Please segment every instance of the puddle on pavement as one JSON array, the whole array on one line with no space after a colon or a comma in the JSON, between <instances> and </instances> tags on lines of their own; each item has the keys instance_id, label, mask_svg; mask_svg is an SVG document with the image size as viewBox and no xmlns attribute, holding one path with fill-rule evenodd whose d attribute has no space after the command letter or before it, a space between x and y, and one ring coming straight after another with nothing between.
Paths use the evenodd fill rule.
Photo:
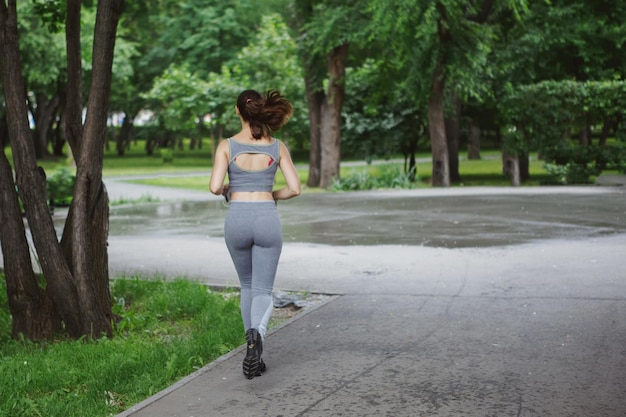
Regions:
<instances>
[{"instance_id":1,"label":"puddle on pavement","mask_svg":"<svg viewBox=\"0 0 626 417\"><path fill-rule=\"evenodd\" d=\"M410 245L457 248L466 247L485 247L511 245L546 239L565 239L603 236L626 231L626 200L622 193L608 193L600 196L584 194L496 195L427 196L386 193L327 193L323 194L306 194L296 199L279 203L285 242L303 242L334 245ZM110 211L110 232L112 236L141 235L162 237L187 235L197 237L222 238L224 217L227 209L219 200L205 202L157 203L112 207Z\"/></svg>"}]
</instances>

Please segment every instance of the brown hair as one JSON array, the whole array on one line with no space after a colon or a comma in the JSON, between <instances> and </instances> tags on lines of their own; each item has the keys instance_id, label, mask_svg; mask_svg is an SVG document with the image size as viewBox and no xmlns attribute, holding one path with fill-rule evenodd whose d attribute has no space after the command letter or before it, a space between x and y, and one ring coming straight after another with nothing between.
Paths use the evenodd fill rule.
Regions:
<instances>
[{"instance_id":1,"label":"brown hair","mask_svg":"<svg viewBox=\"0 0 626 417\"><path fill-rule=\"evenodd\" d=\"M270 135L280 129L289 119L293 113L293 109L290 102L276 90L269 90L264 97L257 90L246 90L240 94L237 100L237 107L242 118L249 123L253 138L257 140Z\"/></svg>"}]
</instances>

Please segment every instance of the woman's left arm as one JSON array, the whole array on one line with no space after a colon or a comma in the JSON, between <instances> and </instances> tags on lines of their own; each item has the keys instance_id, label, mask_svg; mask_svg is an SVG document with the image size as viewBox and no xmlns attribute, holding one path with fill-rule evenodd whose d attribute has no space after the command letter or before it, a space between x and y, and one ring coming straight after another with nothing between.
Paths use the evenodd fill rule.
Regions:
<instances>
[{"instance_id":1,"label":"woman's left arm","mask_svg":"<svg viewBox=\"0 0 626 417\"><path fill-rule=\"evenodd\" d=\"M301 191L301 186L297 171L294 165L288 150L282 142L279 142L280 150L280 155L279 166L287 183L286 187L273 191L272 194L275 201L282 200L286 200L300 195Z\"/></svg>"}]
</instances>

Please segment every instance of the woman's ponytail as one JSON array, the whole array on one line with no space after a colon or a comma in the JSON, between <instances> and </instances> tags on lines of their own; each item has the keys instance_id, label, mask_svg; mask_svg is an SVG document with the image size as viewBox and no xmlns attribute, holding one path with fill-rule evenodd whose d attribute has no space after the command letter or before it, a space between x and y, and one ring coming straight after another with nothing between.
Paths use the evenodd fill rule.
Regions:
<instances>
[{"instance_id":1,"label":"woman's ponytail","mask_svg":"<svg viewBox=\"0 0 626 417\"><path fill-rule=\"evenodd\" d=\"M253 138L260 139L263 137L270 136L281 128L289 119L293 112L293 108L290 102L276 90L269 90L264 97L255 90L246 90L239 95L237 102L237 106L243 119L249 123Z\"/></svg>"}]
</instances>

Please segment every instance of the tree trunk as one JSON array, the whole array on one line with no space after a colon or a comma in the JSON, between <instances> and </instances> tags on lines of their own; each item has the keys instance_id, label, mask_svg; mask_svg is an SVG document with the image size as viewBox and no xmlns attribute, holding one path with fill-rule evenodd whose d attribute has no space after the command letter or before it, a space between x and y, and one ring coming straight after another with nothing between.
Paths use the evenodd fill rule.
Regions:
<instances>
[{"instance_id":1,"label":"tree trunk","mask_svg":"<svg viewBox=\"0 0 626 417\"><path fill-rule=\"evenodd\" d=\"M505 151L502 152L503 170L503 174L511 179L511 186L520 186L521 184L520 172L519 165L519 161L517 157L508 153Z\"/></svg>"},{"instance_id":2,"label":"tree trunk","mask_svg":"<svg viewBox=\"0 0 626 417\"><path fill-rule=\"evenodd\" d=\"M197 146L200 150L202 147L202 140L204 132L204 115L198 115L198 123L196 124L196 128L190 135L190 141L189 150L195 150Z\"/></svg>"},{"instance_id":3,"label":"tree trunk","mask_svg":"<svg viewBox=\"0 0 626 417\"><path fill-rule=\"evenodd\" d=\"M111 321L112 317L108 278L108 261L106 243L108 232L108 200L101 176L112 62L116 28L123 1L99 1L95 29L92 79L84 135L82 135L80 88L81 71L80 62L80 0L67 0L68 79L68 100L65 125L67 137L77 161L77 178L74 196L64 231L64 236L60 245L48 209L44 179L36 165L35 152L23 97L24 85L21 73L15 3L0 2L0 51L2 55L2 78L6 103L9 132L13 150L16 181L46 286L45 292L32 288L32 266L24 273L13 265L11 270L19 270L13 289L28 295L31 301L25 302L23 297L10 305L15 327L28 331L27 338L49 337L61 321L69 335L76 338L84 336L91 338L112 334ZM3 221L2 240L9 234L21 240L16 211L8 190L3 188L0 208L3 216L16 217L12 220ZM2 258L19 260L19 268L25 269L29 255L28 245L23 243L11 245L11 250L17 250L20 254L5 254ZM28 309L19 309L25 305L33 305ZM29 314L37 308L40 314Z\"/></svg>"},{"instance_id":4,"label":"tree trunk","mask_svg":"<svg viewBox=\"0 0 626 417\"><path fill-rule=\"evenodd\" d=\"M444 118L444 101L445 79L443 72L442 62L438 62L436 66L432 80L432 86L428 112L429 130L431 143L432 159L432 186L439 187L450 187L449 161Z\"/></svg>"},{"instance_id":5,"label":"tree trunk","mask_svg":"<svg viewBox=\"0 0 626 417\"><path fill-rule=\"evenodd\" d=\"M212 149L211 153L213 161L215 161L215 154L216 150L224 135L224 126L222 123L218 123L214 131L216 131L215 132L212 143Z\"/></svg>"},{"instance_id":6,"label":"tree trunk","mask_svg":"<svg viewBox=\"0 0 626 417\"><path fill-rule=\"evenodd\" d=\"M468 160L481 160L480 147L480 138L481 132L480 127L473 123L473 120L470 129L468 141Z\"/></svg>"},{"instance_id":7,"label":"tree trunk","mask_svg":"<svg viewBox=\"0 0 626 417\"><path fill-rule=\"evenodd\" d=\"M48 99L45 94L37 94L36 101L36 109L33 115L35 122L35 150L37 159L50 155L50 152L48 148L48 138L49 131L53 123L53 119L59 104L59 98L55 95L52 99Z\"/></svg>"},{"instance_id":8,"label":"tree trunk","mask_svg":"<svg viewBox=\"0 0 626 417\"><path fill-rule=\"evenodd\" d=\"M461 118L462 103L459 97L455 93L453 99L453 111L451 115L445 119L445 129L448 151L450 182L457 183L461 182L461 178L459 170L459 146L460 140Z\"/></svg>"},{"instance_id":9,"label":"tree trunk","mask_svg":"<svg viewBox=\"0 0 626 417\"><path fill-rule=\"evenodd\" d=\"M46 199L45 181L37 167L34 146L28 120L27 111L23 94L24 86L21 70L15 2L10 2L8 9L3 0L0 4L0 41L3 85L7 111L7 119L14 160L14 167L17 174L16 182L23 205L33 241L46 282L46 290L54 300L59 315L68 328L78 325L76 317L71 313L78 308L76 300L72 296L74 292L71 274L63 258L49 211ZM55 318L42 318L41 315L31 314L33 310L21 310L11 311L14 322L21 332L32 329L34 333L24 333L25 338L49 337L50 326L46 323L54 323ZM20 259L20 273L14 277L19 292L29 287L27 297L38 297L38 291L32 290L32 266L27 273L21 270L26 267L25 260L29 255L27 246L23 242L12 248L20 254L12 254ZM18 216L10 198L2 209L4 215ZM41 298L32 302L34 306L50 306ZM8 226L17 239L21 240L17 226ZM37 320L25 326L24 321ZM18 218L11 220L7 224L16 222ZM13 257L5 254L4 259ZM71 334L77 338L80 334Z\"/></svg>"},{"instance_id":10,"label":"tree trunk","mask_svg":"<svg viewBox=\"0 0 626 417\"><path fill-rule=\"evenodd\" d=\"M525 152L520 152L517 157L519 169L519 174L520 184L529 179L530 175L529 169L530 165L529 158L529 154Z\"/></svg>"},{"instance_id":11,"label":"tree trunk","mask_svg":"<svg viewBox=\"0 0 626 417\"><path fill-rule=\"evenodd\" d=\"M613 124L611 120L607 118L605 118L603 122L603 124L598 143L599 146L604 147L606 146L606 142L609 134L612 128L612 124Z\"/></svg>"},{"instance_id":12,"label":"tree trunk","mask_svg":"<svg viewBox=\"0 0 626 417\"><path fill-rule=\"evenodd\" d=\"M65 137L74 155L79 155L83 130L82 117L83 104L82 99L82 93L83 89L82 78L81 31L80 32L81 18L81 0L67 0L66 13L66 38L67 60L67 72L66 103L64 117L63 116Z\"/></svg>"},{"instance_id":13,"label":"tree trunk","mask_svg":"<svg viewBox=\"0 0 626 417\"><path fill-rule=\"evenodd\" d=\"M54 133L52 141L53 141L52 147L53 151L53 155L59 157L63 156L64 148L67 142L66 137L66 125L65 121L68 95L65 90L66 84L60 83L56 93L59 98L59 110L57 114L57 120L56 120ZM69 155L71 152L67 151Z\"/></svg>"},{"instance_id":14,"label":"tree trunk","mask_svg":"<svg viewBox=\"0 0 626 417\"><path fill-rule=\"evenodd\" d=\"M151 136L145 139L145 147L146 155L151 156L154 154L154 149L158 146L157 141L155 137Z\"/></svg>"},{"instance_id":15,"label":"tree trunk","mask_svg":"<svg viewBox=\"0 0 626 417\"><path fill-rule=\"evenodd\" d=\"M583 146L587 146L591 144L591 127L585 122L584 126L582 126L579 136L579 144ZM585 119L586 121L586 116Z\"/></svg>"},{"instance_id":16,"label":"tree trunk","mask_svg":"<svg viewBox=\"0 0 626 417\"><path fill-rule=\"evenodd\" d=\"M332 49L327 56L327 63L329 79L328 91L322 105L321 118L321 153L320 188L326 188L331 185L334 180L339 178L340 173L341 145L341 111L343 104L345 93L345 66L348 49L348 44L344 44Z\"/></svg>"},{"instance_id":17,"label":"tree trunk","mask_svg":"<svg viewBox=\"0 0 626 417\"><path fill-rule=\"evenodd\" d=\"M52 152L54 156L59 157L63 157L63 149L65 146L66 142L60 125L62 124L62 119L60 119L63 116L59 116L60 123L58 121L54 129L52 139Z\"/></svg>"},{"instance_id":18,"label":"tree trunk","mask_svg":"<svg viewBox=\"0 0 626 417\"><path fill-rule=\"evenodd\" d=\"M0 149L4 149L9 143L9 139L8 126L6 118L6 114L4 112L0 112Z\"/></svg>"},{"instance_id":19,"label":"tree trunk","mask_svg":"<svg viewBox=\"0 0 626 417\"><path fill-rule=\"evenodd\" d=\"M310 145L309 160L309 173L307 184L310 187L319 187L321 176L321 122L322 106L325 96L323 85L323 81L325 70L323 63L323 59L311 51L308 45L303 40L308 38L306 26L311 20L314 13L313 2L302 2L298 1L294 3L294 15L295 19L292 23L293 28L298 34L298 39L300 44L299 53L303 66L306 99L309 113L309 121L310 125L309 136Z\"/></svg>"},{"instance_id":20,"label":"tree trunk","mask_svg":"<svg viewBox=\"0 0 626 417\"><path fill-rule=\"evenodd\" d=\"M307 184L310 187L318 187L320 184L321 158L321 109L325 94L320 90L321 86L314 85L314 81L309 77L305 77L306 96L309 113L310 131L309 173Z\"/></svg>"},{"instance_id":21,"label":"tree trunk","mask_svg":"<svg viewBox=\"0 0 626 417\"><path fill-rule=\"evenodd\" d=\"M116 141L116 151L119 156L123 156L128 148L129 148L131 135L133 129L133 125L134 115L130 115L126 114L123 120L122 125L117 136Z\"/></svg>"},{"instance_id":22,"label":"tree trunk","mask_svg":"<svg viewBox=\"0 0 626 417\"><path fill-rule=\"evenodd\" d=\"M109 287L107 242L108 236L108 196L102 178L103 155L107 129L107 117L112 75L112 66L117 24L122 10L123 0L98 2L93 49L92 75L84 128L79 152L73 149L77 164L76 180L73 199L65 226L62 241L65 257L70 265L76 285L76 296L81 309L74 312L80 315L80 327L70 331L93 337L112 334L111 321L113 317Z\"/></svg>"},{"instance_id":23,"label":"tree trunk","mask_svg":"<svg viewBox=\"0 0 626 417\"><path fill-rule=\"evenodd\" d=\"M1 148L0 150L0 240L4 261L4 273L6 281L9 306L13 319L12 324L12 337L17 339L21 334L30 339L44 339L59 329L61 323L58 319L52 299L43 289L38 286L37 279L32 267L29 247L19 205L11 168L4 152Z\"/></svg>"},{"instance_id":24,"label":"tree trunk","mask_svg":"<svg viewBox=\"0 0 626 417\"><path fill-rule=\"evenodd\" d=\"M405 166L405 173L408 177L410 182L414 182L417 177L417 166L416 159L417 145L419 140L419 136L415 135L409 141L408 152L409 156L409 160L408 171Z\"/></svg>"}]
</instances>

